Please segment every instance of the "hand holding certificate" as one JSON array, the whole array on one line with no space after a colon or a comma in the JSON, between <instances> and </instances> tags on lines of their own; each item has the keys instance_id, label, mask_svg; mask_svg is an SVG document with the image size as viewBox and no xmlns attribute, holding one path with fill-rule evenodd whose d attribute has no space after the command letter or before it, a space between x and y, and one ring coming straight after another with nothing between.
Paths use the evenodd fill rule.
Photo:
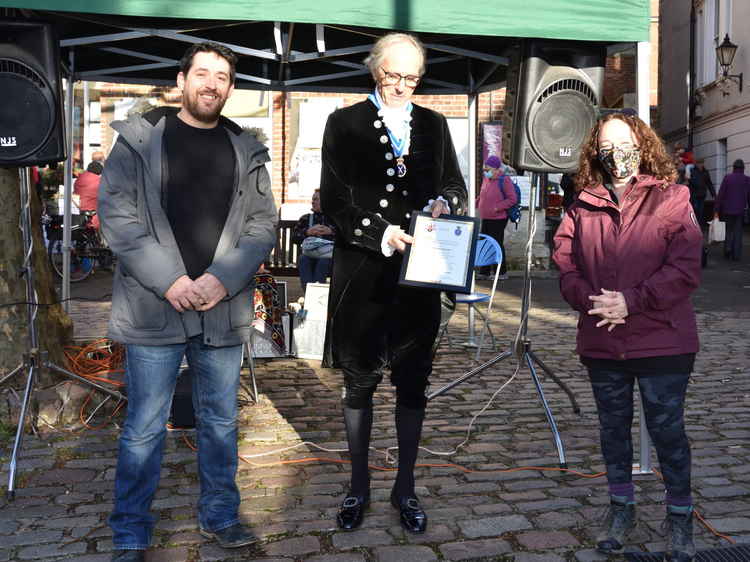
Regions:
<instances>
[{"instance_id":1,"label":"hand holding certificate","mask_svg":"<svg viewBox=\"0 0 750 562\"><path fill-rule=\"evenodd\" d=\"M406 285L433 288L456 292L470 292L471 274L480 220L472 217L445 215L433 217L430 213L412 213L410 233L415 241L405 251L401 272L400 283Z\"/></svg>"}]
</instances>

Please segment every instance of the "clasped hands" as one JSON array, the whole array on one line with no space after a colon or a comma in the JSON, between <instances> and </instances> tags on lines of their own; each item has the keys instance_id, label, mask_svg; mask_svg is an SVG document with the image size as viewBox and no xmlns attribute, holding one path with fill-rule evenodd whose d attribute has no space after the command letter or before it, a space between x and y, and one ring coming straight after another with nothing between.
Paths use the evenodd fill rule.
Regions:
<instances>
[{"instance_id":1,"label":"clasped hands","mask_svg":"<svg viewBox=\"0 0 750 562\"><path fill-rule=\"evenodd\" d=\"M387 244L399 252L404 253L407 244L412 244L414 238L400 229L394 229L387 241ZM430 206L430 211L433 218L436 218L442 214L449 214L449 209L447 203L441 199L435 199Z\"/></svg>"},{"instance_id":2,"label":"clasped hands","mask_svg":"<svg viewBox=\"0 0 750 562\"><path fill-rule=\"evenodd\" d=\"M312 227L308 228L305 234L308 236L325 236L332 235L333 233L332 229L325 225L313 225Z\"/></svg>"},{"instance_id":3,"label":"clasped hands","mask_svg":"<svg viewBox=\"0 0 750 562\"><path fill-rule=\"evenodd\" d=\"M628 315L628 308L624 296L622 292L601 289L601 294L597 295L590 295L589 298L594 303L593 308L588 311L588 315L598 315L601 319L596 325L596 327L607 327L608 331L612 331L616 325L625 323L625 319Z\"/></svg>"},{"instance_id":4,"label":"clasped hands","mask_svg":"<svg viewBox=\"0 0 750 562\"><path fill-rule=\"evenodd\" d=\"M179 277L170 287L165 294L165 297L178 312L183 312L187 310L206 311L212 308L227 295L226 289L216 276L210 273L205 273L193 281L186 275Z\"/></svg>"}]
</instances>

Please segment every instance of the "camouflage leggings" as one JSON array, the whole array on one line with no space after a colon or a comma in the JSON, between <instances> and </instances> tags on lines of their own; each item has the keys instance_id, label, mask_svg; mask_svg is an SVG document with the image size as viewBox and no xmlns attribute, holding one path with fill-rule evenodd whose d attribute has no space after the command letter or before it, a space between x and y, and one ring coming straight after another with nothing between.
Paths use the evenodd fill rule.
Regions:
<instances>
[{"instance_id":1,"label":"camouflage leggings","mask_svg":"<svg viewBox=\"0 0 750 562\"><path fill-rule=\"evenodd\" d=\"M631 482L633 457L631 430L633 417L633 398L634 380L638 379L648 431L655 447L666 486L668 497L685 498L691 496L691 457L690 446L685 432L683 415L686 390L689 378L689 373L639 376L628 373L603 369L589 369L589 374L597 406L600 423L600 436L602 452L606 464L607 478L610 485Z\"/></svg>"}]
</instances>

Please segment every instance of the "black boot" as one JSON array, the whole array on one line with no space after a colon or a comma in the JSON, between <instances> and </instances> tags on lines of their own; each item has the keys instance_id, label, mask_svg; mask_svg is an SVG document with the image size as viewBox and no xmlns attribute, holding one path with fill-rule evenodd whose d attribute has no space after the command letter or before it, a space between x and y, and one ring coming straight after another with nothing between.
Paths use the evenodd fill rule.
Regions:
<instances>
[{"instance_id":1,"label":"black boot","mask_svg":"<svg viewBox=\"0 0 750 562\"><path fill-rule=\"evenodd\" d=\"M370 484L368 462L369 447L372 422L372 406L358 410L344 406L343 411L351 462L351 481L349 494L345 499L337 515L337 523L340 528L346 530L353 530L361 525L363 518L364 512L369 502L369 488Z\"/></svg>"},{"instance_id":2,"label":"black boot","mask_svg":"<svg viewBox=\"0 0 750 562\"><path fill-rule=\"evenodd\" d=\"M623 551L625 541L636 526L636 518L635 503L627 503L627 499L611 497L610 505L607 511L605 519L596 538L597 544L597 551L604 554L617 554Z\"/></svg>"},{"instance_id":3,"label":"black boot","mask_svg":"<svg viewBox=\"0 0 750 562\"><path fill-rule=\"evenodd\" d=\"M695 560L696 550L693 538L693 508L683 508L668 506L667 511L667 516L663 524L663 528L666 532L667 538L667 559L676 562L687 562Z\"/></svg>"},{"instance_id":4,"label":"black boot","mask_svg":"<svg viewBox=\"0 0 750 562\"><path fill-rule=\"evenodd\" d=\"M401 525L408 531L414 533L424 533L427 525L427 517L420 505L415 493L414 469L418 453L418 449L425 412L424 408L418 409L413 409L397 404L395 414L399 452L397 477L391 495L391 502L394 508L399 509Z\"/></svg>"}]
</instances>

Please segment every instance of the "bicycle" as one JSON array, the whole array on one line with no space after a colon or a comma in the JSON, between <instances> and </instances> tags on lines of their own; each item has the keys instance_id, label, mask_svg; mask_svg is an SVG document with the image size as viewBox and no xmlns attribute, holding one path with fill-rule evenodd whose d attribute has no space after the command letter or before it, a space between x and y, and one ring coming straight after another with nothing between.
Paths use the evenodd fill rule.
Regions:
<instances>
[{"instance_id":1,"label":"bicycle","mask_svg":"<svg viewBox=\"0 0 750 562\"><path fill-rule=\"evenodd\" d=\"M98 230L91 224L96 211L84 211L78 216L83 217L83 223L73 225L71 231L70 276L71 282L79 282L91 275L97 266L103 268L111 268L114 260L112 252L104 243ZM63 217L46 215L43 219L48 241L48 256L52 268L59 277L63 278L62 223Z\"/></svg>"}]
</instances>

